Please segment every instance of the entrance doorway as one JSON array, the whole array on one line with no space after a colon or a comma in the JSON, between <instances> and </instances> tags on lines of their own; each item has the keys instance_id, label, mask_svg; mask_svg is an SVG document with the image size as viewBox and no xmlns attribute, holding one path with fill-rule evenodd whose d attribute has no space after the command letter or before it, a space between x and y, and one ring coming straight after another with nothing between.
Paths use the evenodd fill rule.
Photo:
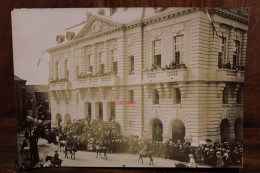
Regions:
<instances>
[{"instance_id":1,"label":"entrance doorway","mask_svg":"<svg viewBox=\"0 0 260 173\"><path fill-rule=\"evenodd\" d=\"M230 124L228 119L223 119L221 122L220 126L220 130L221 142L225 142L230 140Z\"/></svg>"},{"instance_id":2,"label":"entrance doorway","mask_svg":"<svg viewBox=\"0 0 260 173\"><path fill-rule=\"evenodd\" d=\"M237 139L242 140L243 138L243 122L241 118L237 118L235 121L234 127L235 139Z\"/></svg>"},{"instance_id":3,"label":"entrance doorway","mask_svg":"<svg viewBox=\"0 0 260 173\"><path fill-rule=\"evenodd\" d=\"M172 141L174 142L178 142L176 141L181 140L183 142L184 142L185 132L185 127L184 123L180 120L176 120L173 122L172 129Z\"/></svg>"},{"instance_id":4,"label":"entrance doorway","mask_svg":"<svg viewBox=\"0 0 260 173\"><path fill-rule=\"evenodd\" d=\"M162 138L163 130L163 125L161 121L157 118L153 120L152 125L152 140L155 141L163 141L163 136Z\"/></svg>"},{"instance_id":5,"label":"entrance doorway","mask_svg":"<svg viewBox=\"0 0 260 173\"><path fill-rule=\"evenodd\" d=\"M58 128L59 127L61 126L62 118L60 114L58 114L60 113L56 114L56 117L55 120Z\"/></svg>"}]
</instances>

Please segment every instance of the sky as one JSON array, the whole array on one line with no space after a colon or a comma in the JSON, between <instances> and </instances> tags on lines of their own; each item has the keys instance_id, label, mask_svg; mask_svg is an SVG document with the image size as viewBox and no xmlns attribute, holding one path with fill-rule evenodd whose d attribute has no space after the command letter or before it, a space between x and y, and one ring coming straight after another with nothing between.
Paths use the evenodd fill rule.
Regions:
<instances>
[{"instance_id":1,"label":"sky","mask_svg":"<svg viewBox=\"0 0 260 173\"><path fill-rule=\"evenodd\" d=\"M13 46L14 68L14 74L23 79L27 80L27 85L48 85L49 69L48 63L49 59L49 55L47 52L43 53L46 49L57 45L56 40L56 35L63 33L64 29L72 26L82 22L85 18L87 11L93 11L88 9L14 9L12 12L12 24ZM40 58L39 67L37 64Z\"/></svg>"}]
</instances>

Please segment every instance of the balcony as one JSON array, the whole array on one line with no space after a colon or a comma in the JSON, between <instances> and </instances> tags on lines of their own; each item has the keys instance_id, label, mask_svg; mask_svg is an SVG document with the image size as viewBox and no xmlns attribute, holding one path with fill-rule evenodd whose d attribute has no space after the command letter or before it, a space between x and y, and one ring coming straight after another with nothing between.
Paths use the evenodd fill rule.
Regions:
<instances>
[{"instance_id":1,"label":"balcony","mask_svg":"<svg viewBox=\"0 0 260 173\"><path fill-rule=\"evenodd\" d=\"M70 83L66 81L62 82L58 82L50 83L49 87L50 85L50 90L53 91L64 90L68 90L70 87Z\"/></svg>"},{"instance_id":2,"label":"balcony","mask_svg":"<svg viewBox=\"0 0 260 173\"><path fill-rule=\"evenodd\" d=\"M241 71L229 69L217 69L217 81L235 82L244 82L244 71Z\"/></svg>"},{"instance_id":3,"label":"balcony","mask_svg":"<svg viewBox=\"0 0 260 173\"><path fill-rule=\"evenodd\" d=\"M103 86L113 86L118 84L119 80L119 76L117 75L112 75L110 76L94 77L89 78L79 79L79 88L98 87Z\"/></svg>"},{"instance_id":4,"label":"balcony","mask_svg":"<svg viewBox=\"0 0 260 173\"><path fill-rule=\"evenodd\" d=\"M160 71L161 70L157 71L149 72L144 72L143 81L145 83L154 83L167 82L171 82L186 81L188 78L188 70L185 68L181 69L175 69Z\"/></svg>"}]
</instances>

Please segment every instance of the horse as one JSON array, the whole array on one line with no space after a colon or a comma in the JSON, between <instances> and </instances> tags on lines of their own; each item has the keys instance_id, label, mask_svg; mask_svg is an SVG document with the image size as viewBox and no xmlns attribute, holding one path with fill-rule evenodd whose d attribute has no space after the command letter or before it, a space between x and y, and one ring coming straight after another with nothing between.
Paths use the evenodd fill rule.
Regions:
<instances>
[{"instance_id":1,"label":"horse","mask_svg":"<svg viewBox=\"0 0 260 173\"><path fill-rule=\"evenodd\" d=\"M55 157L49 156L47 155L45 160L46 162L50 161L52 165L53 163L54 167L56 164L58 167L62 167L61 166L63 160L59 159L57 161L53 162L53 158Z\"/></svg>"},{"instance_id":2,"label":"horse","mask_svg":"<svg viewBox=\"0 0 260 173\"><path fill-rule=\"evenodd\" d=\"M97 155L96 158L98 158L98 153L102 159L102 157L101 153L104 153L104 155L103 159L106 159L107 161L107 154L106 154L108 150L108 148L103 146L103 147L99 145L95 145Z\"/></svg>"},{"instance_id":3,"label":"horse","mask_svg":"<svg viewBox=\"0 0 260 173\"><path fill-rule=\"evenodd\" d=\"M73 159L75 159L75 153L77 152L77 148L73 146L71 147L67 146L67 144L65 144L65 148L64 152L65 154L65 158L69 159L68 158L68 153L67 155L68 151L71 155L71 160L73 155Z\"/></svg>"},{"instance_id":4,"label":"horse","mask_svg":"<svg viewBox=\"0 0 260 173\"><path fill-rule=\"evenodd\" d=\"M143 158L147 157L151 159L150 160L149 166L152 162L152 165L154 165L152 155L152 151L143 152L145 151L143 150L142 149L139 153L138 164L140 159L141 159L143 165Z\"/></svg>"},{"instance_id":5,"label":"horse","mask_svg":"<svg viewBox=\"0 0 260 173\"><path fill-rule=\"evenodd\" d=\"M30 148L28 147L24 147L23 150L20 151L23 152L25 154L26 158L29 158Z\"/></svg>"},{"instance_id":6,"label":"horse","mask_svg":"<svg viewBox=\"0 0 260 173\"><path fill-rule=\"evenodd\" d=\"M61 148L65 148L66 144L66 141L63 140L58 142L60 150L61 153Z\"/></svg>"},{"instance_id":7,"label":"horse","mask_svg":"<svg viewBox=\"0 0 260 173\"><path fill-rule=\"evenodd\" d=\"M48 162L44 163L45 164L40 163L40 167L55 167L55 165L50 162L49 160Z\"/></svg>"}]
</instances>

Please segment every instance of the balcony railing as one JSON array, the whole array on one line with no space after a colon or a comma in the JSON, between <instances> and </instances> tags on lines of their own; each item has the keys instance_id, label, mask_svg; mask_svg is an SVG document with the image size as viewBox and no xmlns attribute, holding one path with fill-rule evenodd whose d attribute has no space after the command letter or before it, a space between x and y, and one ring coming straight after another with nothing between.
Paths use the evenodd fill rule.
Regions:
<instances>
[{"instance_id":1,"label":"balcony railing","mask_svg":"<svg viewBox=\"0 0 260 173\"><path fill-rule=\"evenodd\" d=\"M144 76L143 79L144 83L150 83L167 82L185 81L186 81L188 76L188 71L185 67L185 69L176 69L166 70L162 71L162 70L155 71L149 72L151 71L144 72Z\"/></svg>"},{"instance_id":2,"label":"balcony railing","mask_svg":"<svg viewBox=\"0 0 260 173\"><path fill-rule=\"evenodd\" d=\"M217 72L217 80L220 81L238 82L244 82L244 71L233 70L229 69L218 69Z\"/></svg>"},{"instance_id":3,"label":"balcony railing","mask_svg":"<svg viewBox=\"0 0 260 173\"><path fill-rule=\"evenodd\" d=\"M119 76L115 75L111 75L109 76L102 76L87 78L83 78L79 79L79 88L98 87L103 86L110 86L117 85L119 81Z\"/></svg>"},{"instance_id":4,"label":"balcony railing","mask_svg":"<svg viewBox=\"0 0 260 173\"><path fill-rule=\"evenodd\" d=\"M70 87L70 82L65 81L63 82L54 82L50 83L50 90L54 91L61 90L68 90Z\"/></svg>"},{"instance_id":5,"label":"balcony railing","mask_svg":"<svg viewBox=\"0 0 260 173\"><path fill-rule=\"evenodd\" d=\"M245 66L233 65L229 62L228 62L224 64L222 64L222 60L220 58L218 61L218 68L221 69L227 69L241 71L245 71Z\"/></svg>"}]
</instances>

